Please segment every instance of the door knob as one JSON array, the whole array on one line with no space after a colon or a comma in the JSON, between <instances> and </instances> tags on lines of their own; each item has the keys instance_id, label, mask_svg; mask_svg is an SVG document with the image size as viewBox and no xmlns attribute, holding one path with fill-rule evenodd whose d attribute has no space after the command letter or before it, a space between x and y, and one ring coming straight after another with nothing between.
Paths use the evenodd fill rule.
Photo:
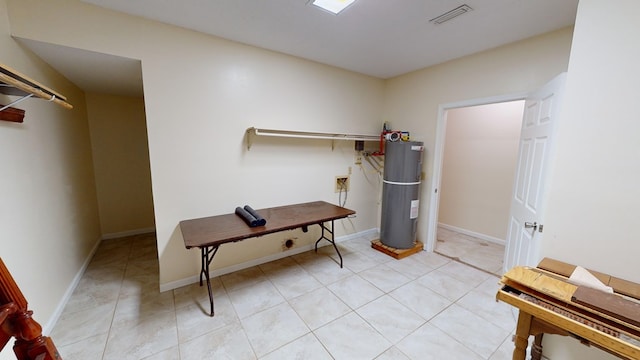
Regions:
<instances>
[{"instance_id":1,"label":"door knob","mask_svg":"<svg viewBox=\"0 0 640 360\"><path fill-rule=\"evenodd\" d=\"M529 223L531 222L525 222L524 227L527 228L533 228L534 233L537 229L538 231L539 232L543 232L543 225L541 224L537 224L537 222Z\"/></svg>"}]
</instances>

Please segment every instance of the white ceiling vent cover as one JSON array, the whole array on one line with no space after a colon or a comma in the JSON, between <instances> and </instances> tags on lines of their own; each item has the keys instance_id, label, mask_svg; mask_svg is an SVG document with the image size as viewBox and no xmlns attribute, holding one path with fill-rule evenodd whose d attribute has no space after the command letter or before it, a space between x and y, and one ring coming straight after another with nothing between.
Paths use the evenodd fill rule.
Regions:
<instances>
[{"instance_id":1,"label":"white ceiling vent cover","mask_svg":"<svg viewBox=\"0 0 640 360\"><path fill-rule=\"evenodd\" d=\"M429 21L434 23L437 24L441 24L461 15L473 10L470 6L464 4L430 20Z\"/></svg>"}]
</instances>

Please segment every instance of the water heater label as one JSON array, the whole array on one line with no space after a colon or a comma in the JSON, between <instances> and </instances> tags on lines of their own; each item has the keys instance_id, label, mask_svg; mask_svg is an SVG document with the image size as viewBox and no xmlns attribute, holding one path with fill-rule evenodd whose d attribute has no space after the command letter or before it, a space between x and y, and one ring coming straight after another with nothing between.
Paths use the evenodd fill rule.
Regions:
<instances>
[{"instance_id":1,"label":"water heater label","mask_svg":"<svg viewBox=\"0 0 640 360\"><path fill-rule=\"evenodd\" d=\"M420 146L412 145L411 148L411 150L416 151L422 151L424 150L424 146Z\"/></svg>"},{"instance_id":2,"label":"water heater label","mask_svg":"<svg viewBox=\"0 0 640 360\"><path fill-rule=\"evenodd\" d=\"M410 219L415 219L418 217L419 205L419 200L412 200L411 203L410 215Z\"/></svg>"}]
</instances>

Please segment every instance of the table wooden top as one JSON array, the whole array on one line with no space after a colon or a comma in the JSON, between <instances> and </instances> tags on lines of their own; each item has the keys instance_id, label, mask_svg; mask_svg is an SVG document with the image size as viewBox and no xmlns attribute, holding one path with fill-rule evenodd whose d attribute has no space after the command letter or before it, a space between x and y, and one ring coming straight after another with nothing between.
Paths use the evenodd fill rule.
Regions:
<instances>
[{"instance_id":1,"label":"table wooden top","mask_svg":"<svg viewBox=\"0 0 640 360\"><path fill-rule=\"evenodd\" d=\"M302 227L321 223L346 217L355 213L355 211L321 201L313 202L256 210L267 222L265 226L249 227L236 213L180 221L180 226L186 248L214 246L229 242L233 242L286 230L290 230Z\"/></svg>"}]
</instances>

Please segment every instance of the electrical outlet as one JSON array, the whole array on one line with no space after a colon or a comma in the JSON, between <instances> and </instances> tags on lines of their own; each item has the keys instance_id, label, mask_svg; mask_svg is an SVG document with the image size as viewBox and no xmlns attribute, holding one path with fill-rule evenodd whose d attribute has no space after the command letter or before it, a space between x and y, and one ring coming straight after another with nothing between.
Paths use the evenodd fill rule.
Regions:
<instances>
[{"instance_id":1,"label":"electrical outlet","mask_svg":"<svg viewBox=\"0 0 640 360\"><path fill-rule=\"evenodd\" d=\"M361 165L362 163L362 156L359 154L358 153L355 157L354 164L357 165Z\"/></svg>"},{"instance_id":2,"label":"electrical outlet","mask_svg":"<svg viewBox=\"0 0 640 360\"><path fill-rule=\"evenodd\" d=\"M348 175L344 175L342 176L336 176L335 179L335 192L337 193L341 191L349 191L349 177Z\"/></svg>"}]
</instances>

